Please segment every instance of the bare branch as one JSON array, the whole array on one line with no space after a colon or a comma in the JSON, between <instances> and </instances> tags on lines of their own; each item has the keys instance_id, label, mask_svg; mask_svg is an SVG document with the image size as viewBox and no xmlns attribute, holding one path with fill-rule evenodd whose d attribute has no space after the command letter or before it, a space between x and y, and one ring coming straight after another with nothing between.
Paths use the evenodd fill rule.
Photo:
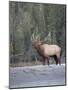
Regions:
<instances>
[{"instance_id":1,"label":"bare branch","mask_svg":"<svg viewBox=\"0 0 68 90\"><path fill-rule=\"evenodd\" d=\"M47 36L47 37L44 38L44 41L50 40L51 42L51 32L49 32Z\"/></svg>"}]
</instances>

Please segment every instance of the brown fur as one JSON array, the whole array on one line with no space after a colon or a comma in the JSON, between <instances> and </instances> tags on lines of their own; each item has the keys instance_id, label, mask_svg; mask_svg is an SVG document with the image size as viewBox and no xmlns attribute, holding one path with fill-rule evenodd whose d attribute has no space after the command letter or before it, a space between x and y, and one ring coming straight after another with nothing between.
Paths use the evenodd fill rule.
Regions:
<instances>
[{"instance_id":1,"label":"brown fur","mask_svg":"<svg viewBox=\"0 0 68 90\"><path fill-rule=\"evenodd\" d=\"M40 41L35 41L33 44L33 45L39 54L43 59L42 62L43 60L43 65L45 65L45 63L46 59L49 66L49 57L54 57L56 64L57 66L58 63L61 64L60 56L61 52L61 48L57 45L52 45L44 44Z\"/></svg>"}]
</instances>

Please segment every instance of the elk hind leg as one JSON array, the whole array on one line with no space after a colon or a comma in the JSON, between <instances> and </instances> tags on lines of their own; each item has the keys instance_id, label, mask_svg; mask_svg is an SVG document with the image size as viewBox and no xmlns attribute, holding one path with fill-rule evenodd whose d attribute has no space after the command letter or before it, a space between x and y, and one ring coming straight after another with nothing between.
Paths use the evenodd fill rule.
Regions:
<instances>
[{"instance_id":1,"label":"elk hind leg","mask_svg":"<svg viewBox=\"0 0 68 90\"><path fill-rule=\"evenodd\" d=\"M61 57L58 57L58 62L60 66L61 64Z\"/></svg>"},{"instance_id":2,"label":"elk hind leg","mask_svg":"<svg viewBox=\"0 0 68 90\"><path fill-rule=\"evenodd\" d=\"M58 59L56 55L54 55L54 58L57 66L58 63Z\"/></svg>"},{"instance_id":3,"label":"elk hind leg","mask_svg":"<svg viewBox=\"0 0 68 90\"><path fill-rule=\"evenodd\" d=\"M60 54L58 55L57 56L57 57L59 65L61 65L61 58Z\"/></svg>"}]
</instances>

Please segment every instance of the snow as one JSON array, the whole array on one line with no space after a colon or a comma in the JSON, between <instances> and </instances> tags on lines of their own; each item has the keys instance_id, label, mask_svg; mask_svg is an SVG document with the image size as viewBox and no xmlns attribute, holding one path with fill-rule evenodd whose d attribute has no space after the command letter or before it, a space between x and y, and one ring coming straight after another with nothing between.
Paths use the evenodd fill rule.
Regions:
<instances>
[{"instance_id":1,"label":"snow","mask_svg":"<svg viewBox=\"0 0 68 90\"><path fill-rule=\"evenodd\" d=\"M47 65L43 65L45 66L41 65L34 66L20 67L10 68L10 88L28 87L43 86L59 85L65 85L65 64L59 65L55 65L54 64L50 65L49 66Z\"/></svg>"}]
</instances>

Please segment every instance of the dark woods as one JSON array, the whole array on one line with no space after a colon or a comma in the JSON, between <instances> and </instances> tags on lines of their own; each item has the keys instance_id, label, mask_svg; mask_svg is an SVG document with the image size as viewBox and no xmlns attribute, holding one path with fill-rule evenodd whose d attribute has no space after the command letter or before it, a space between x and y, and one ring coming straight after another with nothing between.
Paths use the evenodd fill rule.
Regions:
<instances>
[{"instance_id":1,"label":"dark woods","mask_svg":"<svg viewBox=\"0 0 68 90\"><path fill-rule=\"evenodd\" d=\"M40 57L32 45L31 38L31 37L34 32L37 37L38 35L39 33L40 38L44 43L51 44L56 44L60 46L62 50L62 56L65 57L65 35L66 23L65 19L66 21L66 6L64 5L45 4L41 4L35 3L16 2L10 1L9 4L9 21L10 37L10 64L18 63L16 64L20 63L24 64L25 63L40 64Z\"/></svg>"}]
</instances>

